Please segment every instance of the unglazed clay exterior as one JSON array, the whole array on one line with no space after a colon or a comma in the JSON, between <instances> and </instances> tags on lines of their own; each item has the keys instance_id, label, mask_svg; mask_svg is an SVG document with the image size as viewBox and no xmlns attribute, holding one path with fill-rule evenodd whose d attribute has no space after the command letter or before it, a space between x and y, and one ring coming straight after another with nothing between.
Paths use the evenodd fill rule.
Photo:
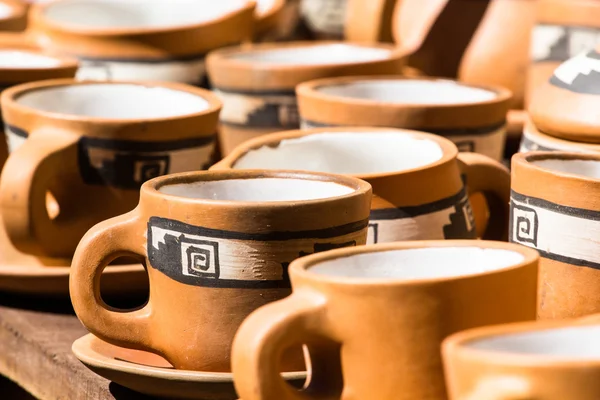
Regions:
<instances>
[{"instance_id":1,"label":"unglazed clay exterior","mask_svg":"<svg viewBox=\"0 0 600 400\"><path fill-rule=\"evenodd\" d=\"M82 240L73 259L71 281L71 297L76 313L84 325L99 338L115 345L154 352L162 356L178 369L206 371L229 371L231 343L239 326L249 313L261 306L290 295L288 264L298 257L325 250L364 244L366 239L371 191L370 185L357 179L324 174L284 172L209 171L172 175L151 180L142 186L139 206L130 213L105 221L91 229ZM150 300L144 308L133 312L113 311L102 302L97 291L100 274L106 263L124 252L133 253L145 258L150 282ZM302 355L296 354L284 364L284 368L303 368Z\"/></svg>"},{"instance_id":2,"label":"unglazed clay exterior","mask_svg":"<svg viewBox=\"0 0 600 400\"><path fill-rule=\"evenodd\" d=\"M156 2L150 7L142 7L134 2L98 2L90 0L78 0L43 3L31 6L28 33L30 40L53 52L76 56L82 62L77 78L89 80L157 80L201 84L205 76L205 57L207 52L216 48L239 43L252 37L253 31L255 3L241 0L225 0L218 2L183 0L173 4Z\"/></svg>"},{"instance_id":3,"label":"unglazed clay exterior","mask_svg":"<svg viewBox=\"0 0 600 400\"><path fill-rule=\"evenodd\" d=\"M595 153L600 153L600 145L598 144L571 141L551 136L539 131L531 121L526 122L520 145L519 152L524 153L534 151L561 151L572 152Z\"/></svg>"},{"instance_id":4,"label":"unglazed clay exterior","mask_svg":"<svg viewBox=\"0 0 600 400\"><path fill-rule=\"evenodd\" d=\"M296 89L302 128L346 126L372 126L414 129L444 136L453 141L461 151L479 153L500 161L503 157L506 134L507 115L510 105L511 94L505 88L469 85L450 80L431 78L408 78L396 76L380 76L376 77L346 77L314 80L300 84Z\"/></svg>"},{"instance_id":5,"label":"unglazed clay exterior","mask_svg":"<svg viewBox=\"0 0 600 400\"><path fill-rule=\"evenodd\" d=\"M535 305L538 254L524 247L505 243L478 241L428 241L380 245L338 250L299 259L292 263L290 270L293 292L290 297L263 307L251 314L242 325L235 338L232 355L232 366L237 393L245 400L287 400L332 398L345 400L356 399L389 400L446 399L446 394L440 349L441 341L450 334L473 327L535 319ZM285 384L278 375L278 358L281 352L300 343L306 344L311 360L311 377L309 385L302 393Z\"/></svg>"},{"instance_id":6,"label":"unglazed clay exterior","mask_svg":"<svg viewBox=\"0 0 600 400\"><path fill-rule=\"evenodd\" d=\"M406 52L391 45L377 44L355 44L346 42L324 41L316 42L293 42L282 44L263 44L250 47L246 46L225 49L213 52L207 58L208 73L215 92L223 99L224 107L221 116L220 142L222 155L227 155L238 145L245 141L261 135L300 127L295 90L296 85L309 80L333 76L401 74Z\"/></svg>"},{"instance_id":7,"label":"unglazed clay exterior","mask_svg":"<svg viewBox=\"0 0 600 400\"><path fill-rule=\"evenodd\" d=\"M408 63L431 76L457 77L462 81L477 84L501 86L506 87L514 93L510 108L522 110L529 62L529 37L535 20L536 0L499 0L483 1L461 0L399 0L396 6L393 29L396 43L412 52ZM507 26L511 26L510 31L505 30Z\"/></svg>"},{"instance_id":8,"label":"unglazed clay exterior","mask_svg":"<svg viewBox=\"0 0 600 400\"><path fill-rule=\"evenodd\" d=\"M527 101L531 99L535 90L543 85L552 76L555 69L563 62L582 53L590 50L600 43L600 2L594 0L590 1L584 0L538 0L535 25L532 32L531 43L531 63L528 74L528 80Z\"/></svg>"},{"instance_id":9,"label":"unglazed clay exterior","mask_svg":"<svg viewBox=\"0 0 600 400\"><path fill-rule=\"evenodd\" d=\"M597 339L600 329L597 316L588 319L523 323L473 329L453 335L445 340L443 347L444 362L449 400L494 399L502 400L527 399L561 400L565 399L594 400L600 398L600 385L595 377L600 373L600 355L597 344Z\"/></svg>"},{"instance_id":10,"label":"unglazed clay exterior","mask_svg":"<svg viewBox=\"0 0 600 400\"><path fill-rule=\"evenodd\" d=\"M70 257L84 233L98 222L133 209L138 202L140 185L150 178L171 173L196 170L208 167L214 149L220 102L213 94L205 90L177 83L155 83L77 82L71 79L61 79L24 84L5 90L2 94L2 110L10 154L0 177L0 205L7 236L20 251L40 256ZM47 207L47 192L52 195L54 207Z\"/></svg>"},{"instance_id":11,"label":"unglazed clay exterior","mask_svg":"<svg viewBox=\"0 0 600 400\"><path fill-rule=\"evenodd\" d=\"M600 212L596 200L600 186L600 156L592 154L553 152L516 154L512 161L511 215L509 233L509 241L537 249L540 253L540 282L538 298L538 313L540 319L558 319L576 317L600 312L600 299L597 288L600 283L600 253L595 236Z\"/></svg>"},{"instance_id":12,"label":"unglazed clay exterior","mask_svg":"<svg viewBox=\"0 0 600 400\"><path fill-rule=\"evenodd\" d=\"M497 199L498 207L492 208L490 230L484 235L498 239L505 237L510 183L509 172L501 165L481 155L464 153L458 154L455 146L449 141L440 137L415 131L380 128L321 128L270 134L244 143L221 161L213 166L211 170L232 169L284 169L307 170L350 175L367 181L372 185L374 194L371 209L367 244L382 243L403 240L470 239L477 237L475 221L468 194L485 191ZM466 176L467 186L463 184L462 175ZM476 210L480 213L487 210Z\"/></svg>"}]
</instances>

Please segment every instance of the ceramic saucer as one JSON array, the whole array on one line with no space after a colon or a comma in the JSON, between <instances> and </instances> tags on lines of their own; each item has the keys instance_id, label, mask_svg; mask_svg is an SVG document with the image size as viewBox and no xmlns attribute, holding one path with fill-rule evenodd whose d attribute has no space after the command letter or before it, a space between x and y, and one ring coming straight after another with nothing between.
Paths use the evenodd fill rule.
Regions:
<instances>
[{"instance_id":1,"label":"ceramic saucer","mask_svg":"<svg viewBox=\"0 0 600 400\"><path fill-rule=\"evenodd\" d=\"M147 395L171 398L213 400L230 400L238 398L233 385L233 378L231 373L222 373L176 370L165 360L159 356L151 353L123 348L109 344L99 339L91 333L75 341L72 346L72 350L76 357L87 367L97 374L122 386ZM284 378L291 384L297 387L302 387L306 378L306 372L283 373Z\"/></svg>"}]
</instances>

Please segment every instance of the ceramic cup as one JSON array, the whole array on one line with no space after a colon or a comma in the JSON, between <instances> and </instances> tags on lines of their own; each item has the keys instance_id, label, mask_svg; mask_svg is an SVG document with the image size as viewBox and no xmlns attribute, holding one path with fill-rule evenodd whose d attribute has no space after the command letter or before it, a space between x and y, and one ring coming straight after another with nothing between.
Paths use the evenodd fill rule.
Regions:
<instances>
[{"instance_id":1,"label":"ceramic cup","mask_svg":"<svg viewBox=\"0 0 600 400\"><path fill-rule=\"evenodd\" d=\"M370 75L400 73L407 53L390 45L378 44L352 44L341 42L291 42L283 44L263 44L250 47L244 46L219 50L211 53L207 59L208 72L213 88L223 101L224 106L221 118L220 141L222 154L227 155L240 143L263 134L289 129L300 128L295 91L296 84L316 78L361 74Z\"/></svg>"},{"instance_id":2,"label":"ceramic cup","mask_svg":"<svg viewBox=\"0 0 600 400\"><path fill-rule=\"evenodd\" d=\"M525 126L521 140L519 152L524 153L534 151L562 151L571 152L594 153L600 153L600 144L577 142L572 141L551 136L539 131L533 123L529 119L525 124Z\"/></svg>"},{"instance_id":3,"label":"ceramic cup","mask_svg":"<svg viewBox=\"0 0 600 400\"><path fill-rule=\"evenodd\" d=\"M502 160L506 135L506 120L512 94L506 89L498 87L476 86L453 81L433 78L406 78L395 76L381 76L379 77L347 77L315 80L297 85L297 94L302 128L341 126L378 126L421 130L447 137L455 143L460 151L481 153L499 161Z\"/></svg>"},{"instance_id":4,"label":"ceramic cup","mask_svg":"<svg viewBox=\"0 0 600 400\"><path fill-rule=\"evenodd\" d=\"M458 153L455 144L441 137L416 131L383 128L325 128L285 132L267 135L244 143L210 169L283 169L306 170L351 175L367 181L372 185L374 193L370 218L368 244L403 240L468 239L476 238L476 226L468 195L480 192L490 193L494 206L485 236L497 239L506 237L510 183L510 175L507 169L500 164L484 156L471 153ZM466 178L467 186L462 182L461 175ZM483 211L476 210L475 216Z\"/></svg>"},{"instance_id":5,"label":"ceramic cup","mask_svg":"<svg viewBox=\"0 0 600 400\"><path fill-rule=\"evenodd\" d=\"M538 254L527 247L498 242L464 241L432 241L399 243L338 250L302 258L292 263L289 271L294 293L285 299L265 306L251 314L236 333L232 355L232 366L237 393L245 400L271 399L286 400L341 398L387 400L446 399L440 347L442 340L448 335L468 328L503 323L533 320L535 316ZM290 347L302 343L307 344L311 362L311 377L309 385L303 392L296 391L278 376L278 363L281 352Z\"/></svg>"},{"instance_id":6,"label":"ceramic cup","mask_svg":"<svg viewBox=\"0 0 600 400\"><path fill-rule=\"evenodd\" d=\"M532 31L530 56L531 62L528 73L527 92L527 100L531 99L535 90L540 87L552 76L555 69L563 62L593 48L600 43L600 2L584 0L539 0L537 5L536 24Z\"/></svg>"},{"instance_id":7,"label":"ceramic cup","mask_svg":"<svg viewBox=\"0 0 600 400\"><path fill-rule=\"evenodd\" d=\"M236 44L252 37L254 20L254 2L245 0L226 0L214 1L180 0L173 2L130 0L126 1L116 0L99 1L93 0L59 0L35 5L30 8L28 30L23 40L33 43L53 52L75 56L81 60L81 68L78 73L79 79L110 80L150 80L173 81L201 85L205 76L205 55L210 50L228 45Z\"/></svg>"},{"instance_id":8,"label":"ceramic cup","mask_svg":"<svg viewBox=\"0 0 600 400\"><path fill-rule=\"evenodd\" d=\"M220 171L177 174L153 179L142 186L139 206L130 213L105 221L91 229L82 240L73 259L70 292L76 313L85 326L98 337L116 345L155 352L168 360L175 368L208 371L229 371L231 344L236 330L249 313L261 306L291 294L287 265L296 258L319 251L365 244L371 193L370 185L358 179L318 173L247 171ZM142 309L132 312L116 311L102 302L98 290L100 274L107 262L124 253L132 253L145 258L150 282L150 300Z\"/></svg>"},{"instance_id":9,"label":"ceramic cup","mask_svg":"<svg viewBox=\"0 0 600 400\"><path fill-rule=\"evenodd\" d=\"M444 362L449 396L450 400L506 400L529 399L560 400L566 399L593 400L600 398L600 385L597 377L600 373L600 348L598 340L600 336L600 326L597 322L577 320L567 320L512 324L474 329L454 335L445 340L443 347Z\"/></svg>"},{"instance_id":10,"label":"ceramic cup","mask_svg":"<svg viewBox=\"0 0 600 400\"><path fill-rule=\"evenodd\" d=\"M149 179L164 174L202 169L210 164L221 103L213 94L205 90L182 84L170 83L78 82L70 79L37 82L15 86L2 92L2 109L10 153L0 177L0 209L8 236L20 251L40 256L70 257L84 233L96 223L134 208L138 201L140 184ZM48 192L55 198L59 210L49 210L45 203Z\"/></svg>"},{"instance_id":11,"label":"ceramic cup","mask_svg":"<svg viewBox=\"0 0 600 400\"><path fill-rule=\"evenodd\" d=\"M509 232L509 241L536 248L541 253L540 270L539 307L539 319L557 319L581 316L600 312L600 296L597 289L600 284L600 251L596 234L600 217L600 209L595 199L600 192L600 155L557 152L533 152L514 155L512 162L511 221Z\"/></svg>"}]
</instances>

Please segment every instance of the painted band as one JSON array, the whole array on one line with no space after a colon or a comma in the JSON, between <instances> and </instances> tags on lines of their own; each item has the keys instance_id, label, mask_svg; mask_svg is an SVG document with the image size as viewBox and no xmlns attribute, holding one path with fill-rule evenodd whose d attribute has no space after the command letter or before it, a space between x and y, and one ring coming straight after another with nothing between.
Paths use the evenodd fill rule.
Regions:
<instances>
[{"instance_id":1,"label":"painted band","mask_svg":"<svg viewBox=\"0 0 600 400\"><path fill-rule=\"evenodd\" d=\"M360 221L340 226L314 230L258 233L248 233L215 229L190 225L179 221L158 217L151 217L148 223L147 240L147 251L150 267L181 283L197 286L219 288L246 288L250 289L269 288L290 288L288 266L294 259L317 252L352 246L363 242L367 221Z\"/></svg>"},{"instance_id":2,"label":"painted band","mask_svg":"<svg viewBox=\"0 0 600 400\"><path fill-rule=\"evenodd\" d=\"M579 26L570 26L550 24L539 24L532 30L531 51L531 58L534 63L549 62L563 62L575 56L584 51L586 51L600 43L600 29L596 28Z\"/></svg>"},{"instance_id":3,"label":"painted band","mask_svg":"<svg viewBox=\"0 0 600 400\"><path fill-rule=\"evenodd\" d=\"M403 240L467 239L476 239L475 223L470 203L464 186L459 193L445 199L423 205L390 209L371 210L367 241L368 244L391 242Z\"/></svg>"},{"instance_id":4,"label":"painted band","mask_svg":"<svg viewBox=\"0 0 600 400\"><path fill-rule=\"evenodd\" d=\"M131 63L143 63L152 64L174 62L186 62L204 60L207 53L203 52L204 53L199 53L175 56L163 56L158 58L140 57L101 57L83 56L75 54L70 54L70 56L82 61L99 62L108 62Z\"/></svg>"},{"instance_id":5,"label":"painted band","mask_svg":"<svg viewBox=\"0 0 600 400\"><path fill-rule=\"evenodd\" d=\"M545 146L538 143L533 140L526 135L524 132L522 138L519 149L519 153L524 153L534 151L558 151L558 149Z\"/></svg>"},{"instance_id":6,"label":"painted band","mask_svg":"<svg viewBox=\"0 0 600 400\"><path fill-rule=\"evenodd\" d=\"M600 85L596 85L600 77L600 54L593 50L586 53L582 53L562 63L554 72L549 81L554 86L577 93L599 95L600 93Z\"/></svg>"},{"instance_id":7,"label":"painted band","mask_svg":"<svg viewBox=\"0 0 600 400\"><path fill-rule=\"evenodd\" d=\"M294 91L251 92L223 90L214 88L213 91L223 100L223 107L220 116L221 123L225 125L233 126L241 128L282 128L293 129L299 127L299 116L296 96Z\"/></svg>"},{"instance_id":8,"label":"painted band","mask_svg":"<svg viewBox=\"0 0 600 400\"><path fill-rule=\"evenodd\" d=\"M600 211L577 208L558 204L542 199L528 196L512 191L511 196L509 228L509 241L534 248L545 258L577 266L600 269L600 244L597 240L595 233L600 231Z\"/></svg>"}]
</instances>

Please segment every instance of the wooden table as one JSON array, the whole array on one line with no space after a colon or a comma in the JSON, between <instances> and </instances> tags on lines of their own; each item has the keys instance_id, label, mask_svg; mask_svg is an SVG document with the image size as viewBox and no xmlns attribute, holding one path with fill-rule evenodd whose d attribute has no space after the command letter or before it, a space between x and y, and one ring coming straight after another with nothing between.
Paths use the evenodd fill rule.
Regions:
<instances>
[{"instance_id":1,"label":"wooden table","mask_svg":"<svg viewBox=\"0 0 600 400\"><path fill-rule=\"evenodd\" d=\"M0 294L0 374L17 384L23 391L6 379L0 378L0 399L27 400L36 398L47 400L104 400L108 399L147 400L152 398L131 391L100 377L89 370L70 352L73 341L87 333L74 314L68 299L24 299L10 295ZM138 299L120 300L118 305L124 307L138 304L144 300Z\"/></svg>"}]
</instances>

